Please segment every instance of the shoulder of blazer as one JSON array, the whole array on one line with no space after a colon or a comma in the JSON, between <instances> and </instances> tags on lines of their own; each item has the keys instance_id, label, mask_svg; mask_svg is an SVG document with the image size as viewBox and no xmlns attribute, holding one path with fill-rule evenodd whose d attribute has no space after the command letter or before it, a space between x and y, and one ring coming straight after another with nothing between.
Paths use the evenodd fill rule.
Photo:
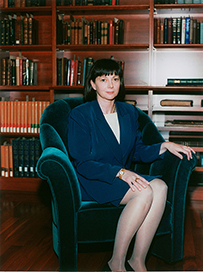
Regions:
<instances>
[{"instance_id":1,"label":"shoulder of blazer","mask_svg":"<svg viewBox=\"0 0 203 272\"><path fill-rule=\"evenodd\" d=\"M121 115L129 114L132 117L138 119L139 115L139 113L136 107L126 102L122 102L116 101L116 105L118 110L119 110Z\"/></svg>"}]
</instances>

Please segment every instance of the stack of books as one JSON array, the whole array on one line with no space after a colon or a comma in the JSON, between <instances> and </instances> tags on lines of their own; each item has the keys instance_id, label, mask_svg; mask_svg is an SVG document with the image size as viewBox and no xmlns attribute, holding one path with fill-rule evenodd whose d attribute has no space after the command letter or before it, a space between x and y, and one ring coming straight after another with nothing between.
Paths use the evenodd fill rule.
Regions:
<instances>
[{"instance_id":1,"label":"stack of books","mask_svg":"<svg viewBox=\"0 0 203 272\"><path fill-rule=\"evenodd\" d=\"M203 23L196 19L192 18L189 16L187 17L171 18L155 19L154 25L155 29L154 43L157 44L203 44Z\"/></svg>"},{"instance_id":2,"label":"stack of books","mask_svg":"<svg viewBox=\"0 0 203 272\"><path fill-rule=\"evenodd\" d=\"M109 44L124 44L124 22L122 19L114 18L108 21L104 20L102 21L92 18L92 21L86 20L84 15L80 20L72 17L70 21L65 21L63 15L58 15L57 20L57 44L64 44L73 45L82 44L86 45L95 44L95 45L102 44L102 45Z\"/></svg>"},{"instance_id":3,"label":"stack of books","mask_svg":"<svg viewBox=\"0 0 203 272\"><path fill-rule=\"evenodd\" d=\"M165 86L198 86L196 87L201 86L199 87L203 86L203 78L179 78L173 79L175 78L169 78L171 79L167 79L167 85Z\"/></svg>"}]
</instances>

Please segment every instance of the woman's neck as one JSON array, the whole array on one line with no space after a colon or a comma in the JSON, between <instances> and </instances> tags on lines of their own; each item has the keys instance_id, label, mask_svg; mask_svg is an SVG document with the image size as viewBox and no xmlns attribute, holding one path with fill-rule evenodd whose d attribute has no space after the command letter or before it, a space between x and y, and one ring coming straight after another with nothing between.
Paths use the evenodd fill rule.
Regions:
<instances>
[{"instance_id":1,"label":"woman's neck","mask_svg":"<svg viewBox=\"0 0 203 272\"><path fill-rule=\"evenodd\" d=\"M106 114L115 113L116 111L115 101L114 100L112 101L102 101L98 100L98 102L103 113L104 114Z\"/></svg>"}]
</instances>

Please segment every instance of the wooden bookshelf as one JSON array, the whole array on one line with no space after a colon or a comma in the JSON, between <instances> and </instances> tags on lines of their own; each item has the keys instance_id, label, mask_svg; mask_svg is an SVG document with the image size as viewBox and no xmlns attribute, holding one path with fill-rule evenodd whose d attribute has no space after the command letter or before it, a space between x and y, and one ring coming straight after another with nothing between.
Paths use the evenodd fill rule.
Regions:
<instances>
[{"instance_id":1,"label":"wooden bookshelf","mask_svg":"<svg viewBox=\"0 0 203 272\"><path fill-rule=\"evenodd\" d=\"M179 116L184 119L193 118L202 119L203 105L199 104L203 98L203 87L166 87L166 79L170 77L174 78L189 77L202 77L201 73L203 58L203 44L160 44L154 43L154 20L157 18L187 16L189 15L203 21L203 4L170 4L154 5L154 0L120 0L120 5L110 6L56 6L56 0L46 0L46 6L38 7L23 7L1 8L1 18L13 14L25 16L26 13L33 15L39 23L38 36L38 45L0 45L0 54L1 58L8 56L17 57L19 53L26 58L37 61L37 86L16 86L4 85L0 86L0 97L4 97L8 100L25 100L26 94L32 99L54 102L58 98L83 94L83 86L57 86L57 58L59 55L63 57L70 58L78 57L82 60L90 56L94 59L109 57L113 56L117 60L122 60L124 63L124 76L126 88L126 99L137 101L137 106L144 110L152 119L156 123L158 128L164 135L178 132L191 133L198 134L198 140L203 138L203 128L187 127L168 127L159 124L170 116ZM124 20L124 40L123 44L113 44L97 45L93 44L85 45L77 45L57 44L57 27L56 23L58 14L63 14L65 20L70 20L71 16L80 20L83 15L89 21L95 19L108 21L114 18L118 18ZM0 177L0 188L8 190L24 190L28 191L37 190L41 179L23 178L8 178ZM196 102L195 106L190 108L182 107L173 107L161 108L156 99L160 96L171 96L174 98L182 96L193 96ZM0 145L7 139L22 137L38 137L38 134L31 135L8 133L0 133ZM196 169L199 173L203 172L203 167L198 166ZM197 148L198 152L203 153L203 150ZM175 134L171 136L171 141Z\"/></svg>"}]
</instances>

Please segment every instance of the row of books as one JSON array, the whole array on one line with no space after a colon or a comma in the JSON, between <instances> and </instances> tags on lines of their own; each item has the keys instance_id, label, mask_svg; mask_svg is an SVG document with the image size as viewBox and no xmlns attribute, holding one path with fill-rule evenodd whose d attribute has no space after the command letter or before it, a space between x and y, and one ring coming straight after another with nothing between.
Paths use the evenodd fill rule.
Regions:
<instances>
[{"instance_id":1,"label":"row of books","mask_svg":"<svg viewBox=\"0 0 203 272\"><path fill-rule=\"evenodd\" d=\"M12 15L8 15L1 19L0 22L0 45L34 45L38 44L38 21L34 18L32 14L25 13L27 15L23 16L22 15L18 16L16 14Z\"/></svg>"},{"instance_id":2,"label":"row of books","mask_svg":"<svg viewBox=\"0 0 203 272\"><path fill-rule=\"evenodd\" d=\"M32 85L36 86L37 84L37 62L34 61L26 58L20 55L20 56L15 57L11 56L10 57L2 58L0 61L0 85L23 86L27 86Z\"/></svg>"},{"instance_id":3,"label":"row of books","mask_svg":"<svg viewBox=\"0 0 203 272\"><path fill-rule=\"evenodd\" d=\"M85 79L86 75L91 66L94 62L94 60L92 57L84 58L83 63L82 62L78 56L77 60L75 56L74 55L74 59L62 58L58 58L57 61L57 85L74 86L79 85L83 85L84 87Z\"/></svg>"},{"instance_id":4,"label":"row of books","mask_svg":"<svg viewBox=\"0 0 203 272\"><path fill-rule=\"evenodd\" d=\"M59 6L82 6L99 5L117 5L119 4L119 0L56 0L56 5Z\"/></svg>"},{"instance_id":5,"label":"row of books","mask_svg":"<svg viewBox=\"0 0 203 272\"><path fill-rule=\"evenodd\" d=\"M199 87L203 86L203 78L171 78L167 79L167 85L165 86L201 86Z\"/></svg>"},{"instance_id":6,"label":"row of books","mask_svg":"<svg viewBox=\"0 0 203 272\"><path fill-rule=\"evenodd\" d=\"M197 19L192 18L188 16L189 17L169 18L161 18L155 19L154 26L155 30L154 41L155 44L203 44L203 22L197 21Z\"/></svg>"},{"instance_id":7,"label":"row of books","mask_svg":"<svg viewBox=\"0 0 203 272\"><path fill-rule=\"evenodd\" d=\"M91 57L85 58L82 60L74 55L74 58L72 59L65 58L65 57L57 59L57 85L73 86L77 86L80 85L84 86L85 82L85 79L91 66L94 62L95 60ZM121 66L124 71L124 62L122 61L118 61ZM113 58L113 57L114 56L110 57Z\"/></svg>"},{"instance_id":8,"label":"row of books","mask_svg":"<svg viewBox=\"0 0 203 272\"><path fill-rule=\"evenodd\" d=\"M13 139L10 144L6 142L4 142L1 146L1 176L4 177L22 177L33 178L38 177L36 169L36 164L40 156L42 151L41 150L40 140L37 138L22 138L18 137L20 138Z\"/></svg>"},{"instance_id":9,"label":"row of books","mask_svg":"<svg viewBox=\"0 0 203 272\"><path fill-rule=\"evenodd\" d=\"M203 3L203 0L155 0L154 3L157 4L199 4Z\"/></svg>"},{"instance_id":10,"label":"row of books","mask_svg":"<svg viewBox=\"0 0 203 272\"><path fill-rule=\"evenodd\" d=\"M8 7L24 7L41 6L46 6L46 0L5 0L1 2L3 3L1 7L7 8Z\"/></svg>"},{"instance_id":11,"label":"row of books","mask_svg":"<svg viewBox=\"0 0 203 272\"><path fill-rule=\"evenodd\" d=\"M67 21L64 20L63 15L58 15L57 22L57 44L67 44L71 45L84 44L88 45L91 44L123 44L124 40L124 21L121 19L115 18L111 20L107 21L106 20L102 21L92 18L92 21L86 20L84 16L81 19L81 20L71 17L71 20Z\"/></svg>"},{"instance_id":12,"label":"row of books","mask_svg":"<svg viewBox=\"0 0 203 272\"><path fill-rule=\"evenodd\" d=\"M9 133L39 133L40 127L40 119L42 114L44 110L50 103L49 101L0 101L0 132Z\"/></svg>"}]
</instances>

